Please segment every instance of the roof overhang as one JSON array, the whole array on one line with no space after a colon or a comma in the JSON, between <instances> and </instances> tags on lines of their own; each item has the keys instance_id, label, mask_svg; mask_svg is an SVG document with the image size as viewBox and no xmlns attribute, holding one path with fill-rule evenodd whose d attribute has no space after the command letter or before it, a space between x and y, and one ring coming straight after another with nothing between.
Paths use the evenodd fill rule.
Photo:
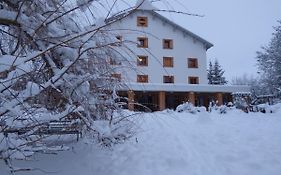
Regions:
<instances>
[{"instance_id":1,"label":"roof overhang","mask_svg":"<svg viewBox=\"0 0 281 175\"><path fill-rule=\"evenodd\" d=\"M147 83L127 83L117 89L120 91L125 91L129 90L138 91L150 91L155 92L159 91L170 92L196 92L213 93L217 92L228 93L249 93L250 91L250 87L248 86L234 85L219 85L199 84L167 84Z\"/></svg>"}]
</instances>

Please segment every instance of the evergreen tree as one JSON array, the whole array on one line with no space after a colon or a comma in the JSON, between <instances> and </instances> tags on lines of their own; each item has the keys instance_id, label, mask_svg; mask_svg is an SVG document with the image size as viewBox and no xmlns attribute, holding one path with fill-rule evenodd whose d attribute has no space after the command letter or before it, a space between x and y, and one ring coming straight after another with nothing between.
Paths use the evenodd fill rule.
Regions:
<instances>
[{"instance_id":1,"label":"evergreen tree","mask_svg":"<svg viewBox=\"0 0 281 175\"><path fill-rule=\"evenodd\" d=\"M211 61L209 63L209 68L207 70L207 75L209 82L207 83L212 84L213 84L213 80L212 82L213 78L212 79L213 75L213 65Z\"/></svg>"},{"instance_id":2,"label":"evergreen tree","mask_svg":"<svg viewBox=\"0 0 281 175\"><path fill-rule=\"evenodd\" d=\"M209 83L210 84L222 85L227 83L227 82L224 76L223 75L225 71L221 68L221 66L217 60L216 59L213 66L213 64L210 60L209 65L209 69L207 70Z\"/></svg>"},{"instance_id":3,"label":"evergreen tree","mask_svg":"<svg viewBox=\"0 0 281 175\"><path fill-rule=\"evenodd\" d=\"M264 47L262 47L262 51L258 51L257 54L258 67L259 71L260 72L262 77L262 81L267 88L267 93L272 93L277 90L281 88L281 21L278 21L279 25L280 26L274 27L274 32L271 40L268 46Z\"/></svg>"}]
</instances>

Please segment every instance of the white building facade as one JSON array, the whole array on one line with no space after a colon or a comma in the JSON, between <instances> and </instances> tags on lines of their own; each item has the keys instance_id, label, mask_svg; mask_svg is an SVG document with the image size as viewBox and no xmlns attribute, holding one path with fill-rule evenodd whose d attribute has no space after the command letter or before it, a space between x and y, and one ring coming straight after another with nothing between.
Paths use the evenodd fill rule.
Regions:
<instances>
[{"instance_id":1,"label":"white building facade","mask_svg":"<svg viewBox=\"0 0 281 175\"><path fill-rule=\"evenodd\" d=\"M199 106L207 106L211 100L217 101L220 105L232 100L230 94L234 92L249 92L248 87L238 86L230 86L208 85L207 74L207 58L206 54L207 50L213 46L211 43L178 25L152 10L139 9L132 12L120 20L110 25L109 29L116 35L117 39L121 41L128 47L127 51L120 50L120 53L127 59L116 61L112 60L115 73L113 76L118 77L126 85L119 89L120 94L128 97L129 101L128 107L133 110L136 109L135 102L140 103L154 110L162 110L166 108L173 108L182 103L188 101Z\"/></svg>"}]
</instances>

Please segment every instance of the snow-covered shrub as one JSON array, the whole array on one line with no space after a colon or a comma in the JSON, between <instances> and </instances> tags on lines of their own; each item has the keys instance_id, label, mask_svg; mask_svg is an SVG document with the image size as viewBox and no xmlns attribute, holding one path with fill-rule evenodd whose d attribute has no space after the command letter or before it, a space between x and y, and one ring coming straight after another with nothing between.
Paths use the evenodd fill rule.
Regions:
<instances>
[{"instance_id":1,"label":"snow-covered shrub","mask_svg":"<svg viewBox=\"0 0 281 175\"><path fill-rule=\"evenodd\" d=\"M178 106L177 105L176 112L188 112L194 114L198 112L205 112L206 110L206 108L202 106L200 107L196 107L191 103L187 102L182 104Z\"/></svg>"},{"instance_id":2,"label":"snow-covered shrub","mask_svg":"<svg viewBox=\"0 0 281 175\"><path fill-rule=\"evenodd\" d=\"M177 105L176 112L187 112L195 114L197 111L193 104L188 102L182 104L178 106Z\"/></svg>"},{"instance_id":3,"label":"snow-covered shrub","mask_svg":"<svg viewBox=\"0 0 281 175\"><path fill-rule=\"evenodd\" d=\"M281 103L276 103L278 104L271 105L271 109L272 113L276 113L281 111Z\"/></svg>"},{"instance_id":4,"label":"snow-covered shrub","mask_svg":"<svg viewBox=\"0 0 281 175\"><path fill-rule=\"evenodd\" d=\"M250 105L251 101L250 94L246 93L247 94L240 93L236 93L238 94L233 94L234 102L234 107L238 109L243 110L243 111L248 113L250 110Z\"/></svg>"},{"instance_id":5,"label":"snow-covered shrub","mask_svg":"<svg viewBox=\"0 0 281 175\"><path fill-rule=\"evenodd\" d=\"M236 108L240 109L244 109L244 108L248 107L248 105L245 99L244 98L240 98L236 100L235 103Z\"/></svg>"},{"instance_id":6,"label":"snow-covered shrub","mask_svg":"<svg viewBox=\"0 0 281 175\"><path fill-rule=\"evenodd\" d=\"M253 108L254 112L270 113L275 113L281 110L281 103L273 104L275 105L270 105L267 103L263 104L261 104L253 106L254 110Z\"/></svg>"},{"instance_id":7,"label":"snow-covered shrub","mask_svg":"<svg viewBox=\"0 0 281 175\"><path fill-rule=\"evenodd\" d=\"M236 107L234 107L232 102L228 102L227 105L224 105L218 106L217 103L216 103L210 102L212 103L209 103L208 111L211 112L216 112L221 114L225 114L229 111L234 109Z\"/></svg>"},{"instance_id":8,"label":"snow-covered shrub","mask_svg":"<svg viewBox=\"0 0 281 175\"><path fill-rule=\"evenodd\" d=\"M196 107L197 111L200 112L206 112L207 111L206 107L202 106L198 107Z\"/></svg>"},{"instance_id":9,"label":"snow-covered shrub","mask_svg":"<svg viewBox=\"0 0 281 175\"><path fill-rule=\"evenodd\" d=\"M227 107L233 107L233 103L232 102L228 102L227 105Z\"/></svg>"},{"instance_id":10,"label":"snow-covered shrub","mask_svg":"<svg viewBox=\"0 0 281 175\"><path fill-rule=\"evenodd\" d=\"M112 121L104 120L95 120L92 127L95 132L91 133L88 134L88 136L97 138L101 145L106 146L113 146L111 145L122 143L129 138L135 134L136 130L136 126L134 123L134 116L137 116L135 112L124 110L122 110L118 111L120 112L116 111L113 114Z\"/></svg>"},{"instance_id":11,"label":"snow-covered shrub","mask_svg":"<svg viewBox=\"0 0 281 175\"><path fill-rule=\"evenodd\" d=\"M171 114L175 111L172 109L166 109L160 112L165 113Z\"/></svg>"},{"instance_id":12,"label":"snow-covered shrub","mask_svg":"<svg viewBox=\"0 0 281 175\"><path fill-rule=\"evenodd\" d=\"M26 140L19 139L17 135L15 134L10 134L8 138L7 134L6 136L2 133L0 133L0 159L9 159L7 158L16 159L24 159L27 157L32 155L33 153L33 151L31 151L31 147L30 146L26 146Z\"/></svg>"},{"instance_id":13,"label":"snow-covered shrub","mask_svg":"<svg viewBox=\"0 0 281 175\"><path fill-rule=\"evenodd\" d=\"M209 108L209 112L214 112L222 114L225 114L229 111L234 109L234 107L224 105L218 106L214 105L216 106L210 107Z\"/></svg>"},{"instance_id":14,"label":"snow-covered shrub","mask_svg":"<svg viewBox=\"0 0 281 175\"><path fill-rule=\"evenodd\" d=\"M223 105L219 107L219 111L222 115L223 114L227 113L228 107L224 105Z\"/></svg>"}]
</instances>

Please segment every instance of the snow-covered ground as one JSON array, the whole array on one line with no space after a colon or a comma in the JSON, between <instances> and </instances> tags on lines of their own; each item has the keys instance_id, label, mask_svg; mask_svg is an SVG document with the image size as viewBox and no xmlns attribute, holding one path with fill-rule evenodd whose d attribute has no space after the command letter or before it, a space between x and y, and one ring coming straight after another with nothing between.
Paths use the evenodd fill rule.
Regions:
<instances>
[{"instance_id":1,"label":"snow-covered ground","mask_svg":"<svg viewBox=\"0 0 281 175\"><path fill-rule=\"evenodd\" d=\"M252 174L257 175L280 175L281 171L281 110L273 114L251 113L247 114L239 111L230 111L226 114L211 113L203 112L197 114L169 112L158 112L150 114L142 114L136 119L140 126L139 132L135 136L125 143L117 145L111 148L101 148L96 145L80 143L71 150L59 153L58 155L42 155L36 154L31 161L19 161L13 162L20 167L32 167L37 169L34 171L21 174L36 175L50 174L67 175L177 175L248 175ZM7 169L4 165L3 161L0 161L0 175L8 175Z\"/></svg>"}]
</instances>

